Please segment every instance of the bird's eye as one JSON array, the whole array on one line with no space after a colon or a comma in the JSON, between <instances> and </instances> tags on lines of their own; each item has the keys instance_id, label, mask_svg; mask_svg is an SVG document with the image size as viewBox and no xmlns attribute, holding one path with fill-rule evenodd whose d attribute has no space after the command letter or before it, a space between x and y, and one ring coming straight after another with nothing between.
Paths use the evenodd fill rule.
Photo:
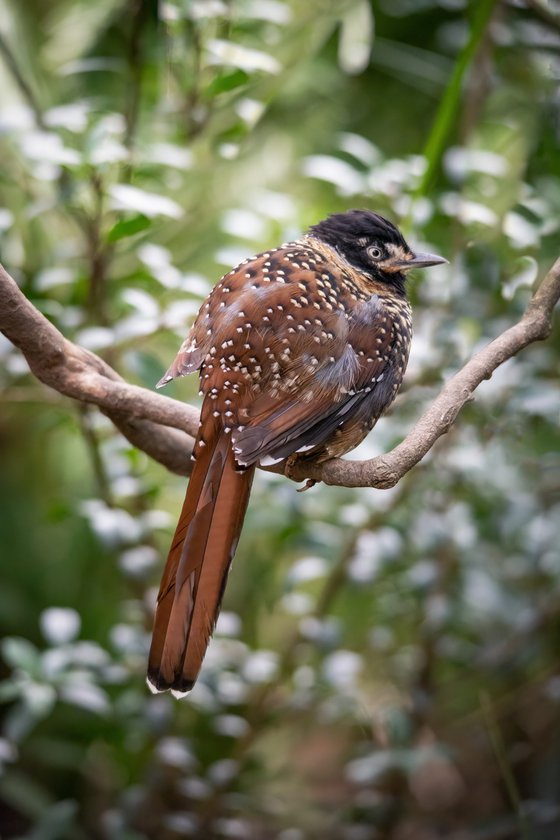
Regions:
<instances>
[{"instance_id":1,"label":"bird's eye","mask_svg":"<svg viewBox=\"0 0 560 840\"><path fill-rule=\"evenodd\" d=\"M379 259L382 255L381 249L375 246L371 246L373 247L368 248L368 255L373 259Z\"/></svg>"}]
</instances>

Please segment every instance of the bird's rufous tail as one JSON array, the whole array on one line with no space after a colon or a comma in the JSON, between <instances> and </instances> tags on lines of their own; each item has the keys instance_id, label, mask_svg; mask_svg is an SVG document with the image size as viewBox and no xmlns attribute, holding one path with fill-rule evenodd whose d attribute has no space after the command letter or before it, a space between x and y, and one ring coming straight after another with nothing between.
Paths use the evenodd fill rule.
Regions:
<instances>
[{"instance_id":1,"label":"bird's rufous tail","mask_svg":"<svg viewBox=\"0 0 560 840\"><path fill-rule=\"evenodd\" d=\"M180 694L188 692L195 683L218 616L225 585L244 519L254 472L254 466L240 471L234 460L230 436L213 417L203 424L195 445L196 457L185 500L169 553L158 596L148 668L148 683L154 691L170 690Z\"/></svg>"}]
</instances>

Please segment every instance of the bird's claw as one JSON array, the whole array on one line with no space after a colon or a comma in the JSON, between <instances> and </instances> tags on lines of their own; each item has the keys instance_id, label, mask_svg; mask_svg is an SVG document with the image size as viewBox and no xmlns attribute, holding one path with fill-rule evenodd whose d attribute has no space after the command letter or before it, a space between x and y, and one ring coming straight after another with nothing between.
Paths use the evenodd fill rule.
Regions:
<instances>
[{"instance_id":1,"label":"bird's claw","mask_svg":"<svg viewBox=\"0 0 560 840\"><path fill-rule=\"evenodd\" d=\"M296 467L300 461L297 453L295 453L286 459L284 471L286 476L292 480L296 481L300 480L295 473L296 471ZM314 479L307 479L304 486L298 489L297 492L301 493L313 487L318 481Z\"/></svg>"}]
</instances>

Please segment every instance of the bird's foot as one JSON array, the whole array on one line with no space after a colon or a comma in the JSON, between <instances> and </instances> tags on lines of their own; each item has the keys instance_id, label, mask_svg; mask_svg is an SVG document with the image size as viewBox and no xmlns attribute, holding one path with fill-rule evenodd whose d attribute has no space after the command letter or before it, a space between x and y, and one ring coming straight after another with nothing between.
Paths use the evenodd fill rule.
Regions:
<instances>
[{"instance_id":1,"label":"bird's foot","mask_svg":"<svg viewBox=\"0 0 560 840\"><path fill-rule=\"evenodd\" d=\"M284 472L287 477L295 481L299 481L296 474L296 467L301 460L296 453L287 458L286 460ZM303 487L299 488L297 492L303 492L313 487L318 481L314 479L307 479L305 484Z\"/></svg>"}]
</instances>

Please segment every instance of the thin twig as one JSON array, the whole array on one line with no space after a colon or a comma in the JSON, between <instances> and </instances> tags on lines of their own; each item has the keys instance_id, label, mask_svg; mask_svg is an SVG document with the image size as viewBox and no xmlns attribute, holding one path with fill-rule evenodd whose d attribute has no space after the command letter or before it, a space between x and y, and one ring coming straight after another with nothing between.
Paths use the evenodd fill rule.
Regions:
<instances>
[{"instance_id":1,"label":"thin twig","mask_svg":"<svg viewBox=\"0 0 560 840\"><path fill-rule=\"evenodd\" d=\"M87 404L79 403L78 406L79 411L78 413L81 432L87 448L96 482L99 497L110 507L113 506L113 501L109 479L105 469L100 449L100 443L98 437L93 428L91 422L91 409Z\"/></svg>"},{"instance_id":2,"label":"thin twig","mask_svg":"<svg viewBox=\"0 0 560 840\"><path fill-rule=\"evenodd\" d=\"M19 88L23 98L27 103L33 114L37 127L43 130L47 130L40 107L33 91L26 79L20 68L13 52L5 37L0 32L0 54Z\"/></svg>"},{"instance_id":3,"label":"thin twig","mask_svg":"<svg viewBox=\"0 0 560 840\"><path fill-rule=\"evenodd\" d=\"M510 800L518 818L521 837L525 840L534 840L534 835L524 807L513 772L508 761L504 744L497 721L494 714L490 698L486 692L481 692L480 701L482 712L493 751L505 786Z\"/></svg>"},{"instance_id":4,"label":"thin twig","mask_svg":"<svg viewBox=\"0 0 560 840\"><path fill-rule=\"evenodd\" d=\"M144 68L142 61L143 34L150 18L151 6L142 0L130 0L129 9L132 19L127 55L129 78L129 84L127 88L127 101L123 110L126 122L125 145L131 153L134 148L134 144L140 110Z\"/></svg>"},{"instance_id":5,"label":"thin twig","mask_svg":"<svg viewBox=\"0 0 560 840\"><path fill-rule=\"evenodd\" d=\"M527 6L534 12L536 16L540 17L543 22L557 31L560 31L560 15L553 12L539 0L525 0Z\"/></svg>"},{"instance_id":6,"label":"thin twig","mask_svg":"<svg viewBox=\"0 0 560 840\"><path fill-rule=\"evenodd\" d=\"M104 189L102 179L99 173L93 172L90 178L90 182L94 199L95 210L87 220L84 231L86 243L89 266L87 309L90 321L99 325L106 326L109 322L106 306L107 302L106 290L108 277L109 265L112 254L112 246L104 241L102 234L102 225L104 213Z\"/></svg>"}]
</instances>

